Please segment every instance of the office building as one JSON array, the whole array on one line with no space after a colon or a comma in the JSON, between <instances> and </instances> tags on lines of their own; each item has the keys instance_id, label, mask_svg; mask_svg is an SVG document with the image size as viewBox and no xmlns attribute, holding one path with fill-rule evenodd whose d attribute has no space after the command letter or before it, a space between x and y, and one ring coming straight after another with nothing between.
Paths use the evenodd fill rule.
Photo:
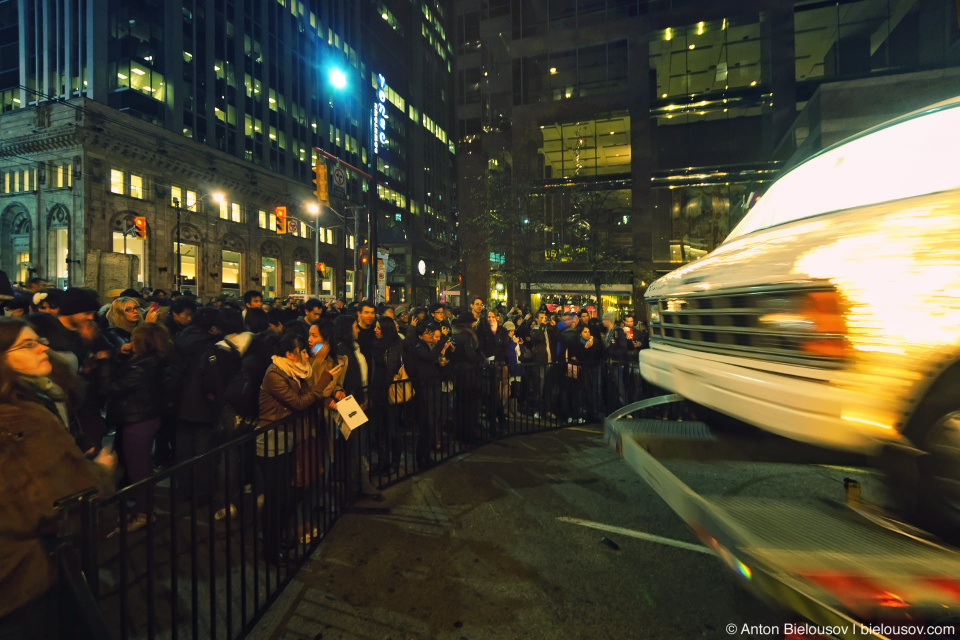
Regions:
<instances>
[{"instance_id":1,"label":"office building","mask_svg":"<svg viewBox=\"0 0 960 640\"><path fill-rule=\"evenodd\" d=\"M59 285L106 286L130 271L131 284L169 289L177 284L177 262L182 286L204 297L261 288L266 296L344 292L352 298L364 275L353 263L367 237L368 211L373 208L381 234L399 224L443 253L452 227L453 149L446 136L453 124L452 68L435 61L451 58L439 3L431 0L412 12L407 1L204 0L119 2L115 0L0 0L0 230L0 267L18 282L37 274ZM316 207L314 166L325 161L331 177L329 207ZM393 297L412 296L414 284L436 288L436 281L394 282ZM287 234L277 234L277 206L286 208ZM146 239L133 232L135 218L146 218ZM377 196L370 207L371 184Z\"/></svg>"},{"instance_id":2,"label":"office building","mask_svg":"<svg viewBox=\"0 0 960 640\"><path fill-rule=\"evenodd\" d=\"M814 1L770 0L699 2L676 0L578 0L574 2L539 2L535 0L464 0L457 3L458 167L460 188L483 181L506 166L518 194L514 240L461 230L464 238L481 237L486 244L475 250L465 276L469 293L524 302L587 303L595 290L597 256L587 256L577 241L588 236L608 254L629 255L603 284L602 309L632 308L649 279L713 250L782 168L845 136L892 117L957 93L960 52L956 6L952 0L854 0ZM584 202L601 202L604 213L594 234L585 234ZM464 225L484 212L475 199L460 204ZM535 268L518 282L516 266L529 258ZM516 237L532 240L517 247Z\"/></svg>"}]
</instances>

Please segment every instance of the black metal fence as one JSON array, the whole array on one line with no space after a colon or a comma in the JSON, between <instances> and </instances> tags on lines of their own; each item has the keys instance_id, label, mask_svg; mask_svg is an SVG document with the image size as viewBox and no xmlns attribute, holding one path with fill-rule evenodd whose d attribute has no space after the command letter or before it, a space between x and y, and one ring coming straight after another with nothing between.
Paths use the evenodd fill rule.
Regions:
<instances>
[{"instance_id":1,"label":"black metal fence","mask_svg":"<svg viewBox=\"0 0 960 640\"><path fill-rule=\"evenodd\" d=\"M369 388L365 406L369 421L345 438L334 412L316 408L263 427L240 428L229 434L197 434L223 444L100 501L88 491L62 500L63 522L58 549L62 577L64 609L78 624L65 624L63 638L84 635L100 640L136 638L231 639L246 636L347 506L356 499L493 439L578 424L600 422L605 413L644 396L635 363L599 363L590 367L558 363L507 368L499 363L406 382L414 392L408 402L393 404L387 398L397 387ZM135 513L150 514L137 520Z\"/></svg>"}]
</instances>

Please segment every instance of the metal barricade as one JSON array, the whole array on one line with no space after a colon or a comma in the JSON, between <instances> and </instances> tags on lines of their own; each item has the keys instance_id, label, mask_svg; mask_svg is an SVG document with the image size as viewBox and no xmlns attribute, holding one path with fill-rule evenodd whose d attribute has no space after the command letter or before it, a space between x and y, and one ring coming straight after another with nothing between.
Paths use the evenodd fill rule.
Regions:
<instances>
[{"instance_id":1,"label":"metal barricade","mask_svg":"<svg viewBox=\"0 0 960 640\"><path fill-rule=\"evenodd\" d=\"M499 362L412 380L413 398L397 405L387 401L387 389L369 388L366 423L345 439L334 412L317 407L269 425L225 434L206 434L208 441L222 444L99 501L86 494L70 503L83 512L81 531L62 535L59 551L65 582L87 606L96 601L103 616L87 616L83 621L95 640L139 638L201 639L242 638L249 632L349 504L371 488L382 488L494 439L600 421L611 400L620 394L621 363L599 363L571 368L566 361L544 365L526 364L512 372Z\"/></svg>"}]
</instances>

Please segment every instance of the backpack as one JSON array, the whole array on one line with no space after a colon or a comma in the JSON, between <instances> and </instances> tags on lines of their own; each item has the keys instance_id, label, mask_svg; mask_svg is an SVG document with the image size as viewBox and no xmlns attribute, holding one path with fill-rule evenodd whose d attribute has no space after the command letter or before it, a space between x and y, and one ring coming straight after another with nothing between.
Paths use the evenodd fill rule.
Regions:
<instances>
[{"instance_id":1,"label":"backpack","mask_svg":"<svg viewBox=\"0 0 960 640\"><path fill-rule=\"evenodd\" d=\"M224 403L232 408L239 417L251 419L256 418L259 414L259 392L263 380L256 380L257 357L248 351L240 360L240 368L232 377L224 390L223 397Z\"/></svg>"}]
</instances>

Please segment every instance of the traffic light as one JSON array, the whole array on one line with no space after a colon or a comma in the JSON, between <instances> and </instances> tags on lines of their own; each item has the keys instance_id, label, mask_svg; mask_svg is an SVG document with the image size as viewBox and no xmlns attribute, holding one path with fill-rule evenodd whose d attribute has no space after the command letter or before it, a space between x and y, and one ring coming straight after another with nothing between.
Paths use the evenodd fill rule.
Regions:
<instances>
[{"instance_id":1,"label":"traffic light","mask_svg":"<svg viewBox=\"0 0 960 640\"><path fill-rule=\"evenodd\" d=\"M134 225L135 237L142 240L146 239L147 235L146 224L146 217L134 217Z\"/></svg>"},{"instance_id":2,"label":"traffic light","mask_svg":"<svg viewBox=\"0 0 960 640\"><path fill-rule=\"evenodd\" d=\"M287 234L287 227L286 206L279 206L275 208L276 224L276 232L279 234Z\"/></svg>"},{"instance_id":3,"label":"traffic light","mask_svg":"<svg viewBox=\"0 0 960 640\"><path fill-rule=\"evenodd\" d=\"M326 265L322 262L318 262L316 265L318 274L321 278L325 277L326 269Z\"/></svg>"},{"instance_id":4,"label":"traffic light","mask_svg":"<svg viewBox=\"0 0 960 640\"><path fill-rule=\"evenodd\" d=\"M360 259L362 264L367 264L369 257L369 249L365 244L360 250Z\"/></svg>"},{"instance_id":5,"label":"traffic light","mask_svg":"<svg viewBox=\"0 0 960 640\"><path fill-rule=\"evenodd\" d=\"M328 206L328 189L327 168L324 162L317 161L314 168L315 174L315 183L316 187L314 192L320 205Z\"/></svg>"}]
</instances>

